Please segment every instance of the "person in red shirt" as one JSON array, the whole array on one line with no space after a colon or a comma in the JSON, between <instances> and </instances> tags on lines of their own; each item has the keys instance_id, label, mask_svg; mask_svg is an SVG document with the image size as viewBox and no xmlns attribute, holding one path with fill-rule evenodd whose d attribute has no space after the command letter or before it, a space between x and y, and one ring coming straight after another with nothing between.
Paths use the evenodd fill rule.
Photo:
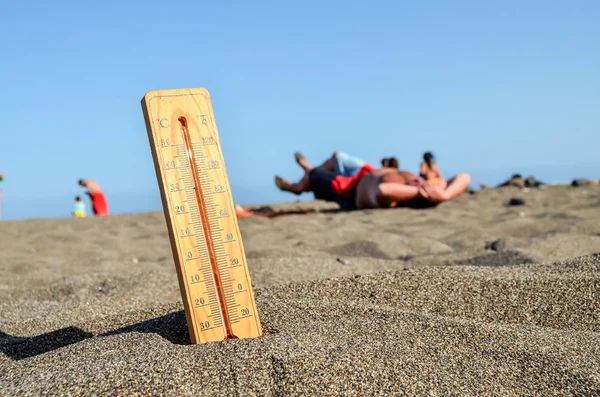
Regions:
<instances>
[{"instance_id":1,"label":"person in red shirt","mask_svg":"<svg viewBox=\"0 0 600 397\"><path fill-rule=\"evenodd\" d=\"M296 162L304 169L305 173L303 177L296 183L291 182L279 176L275 176L275 184L281 190L293 193L298 195L304 192L312 192L316 199L335 202L345 209L352 209L354 205L353 195L356 185L360 178L376 168L364 162L364 161L340 151L337 151L321 165L316 167L309 163L303 155L299 153L295 153Z\"/></svg>"},{"instance_id":2,"label":"person in red shirt","mask_svg":"<svg viewBox=\"0 0 600 397\"><path fill-rule=\"evenodd\" d=\"M96 216L105 216L109 214L108 204L105 196L97 182L90 180L79 179L79 186L87 187L88 191L87 193L90 197L92 203L92 207L93 211Z\"/></svg>"}]
</instances>

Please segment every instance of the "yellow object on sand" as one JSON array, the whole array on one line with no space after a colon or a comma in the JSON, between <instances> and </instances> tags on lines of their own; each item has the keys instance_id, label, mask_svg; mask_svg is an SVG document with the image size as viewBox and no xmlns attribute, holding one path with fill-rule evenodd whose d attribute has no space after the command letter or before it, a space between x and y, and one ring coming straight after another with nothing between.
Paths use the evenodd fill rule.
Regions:
<instances>
[{"instance_id":1,"label":"yellow object on sand","mask_svg":"<svg viewBox=\"0 0 600 397\"><path fill-rule=\"evenodd\" d=\"M73 215L76 217L83 218L87 217L86 216L85 212L81 211L73 211Z\"/></svg>"}]
</instances>

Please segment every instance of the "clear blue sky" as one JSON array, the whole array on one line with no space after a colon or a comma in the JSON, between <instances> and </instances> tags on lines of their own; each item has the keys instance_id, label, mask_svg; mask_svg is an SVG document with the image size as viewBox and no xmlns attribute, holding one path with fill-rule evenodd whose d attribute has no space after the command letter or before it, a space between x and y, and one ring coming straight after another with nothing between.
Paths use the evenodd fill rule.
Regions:
<instances>
[{"instance_id":1,"label":"clear blue sky","mask_svg":"<svg viewBox=\"0 0 600 397\"><path fill-rule=\"evenodd\" d=\"M497 183L512 172L531 173L549 180L566 180L576 176L600 177L600 1L464 1L430 2L386 1L212 1L99 1L4 1L0 7L0 172L4 172L4 217L69 216L79 177L96 179L106 192L113 212L160 210L160 200L140 105L141 98L149 90L205 86L211 94L235 201L239 203L267 202L296 199L277 191L271 180L276 173L292 179L302 175L291 154L298 149L317 163L337 148L377 164L382 156L398 155L402 167L415 171L423 151L433 150L445 175L460 171L471 172L475 182Z\"/></svg>"}]
</instances>

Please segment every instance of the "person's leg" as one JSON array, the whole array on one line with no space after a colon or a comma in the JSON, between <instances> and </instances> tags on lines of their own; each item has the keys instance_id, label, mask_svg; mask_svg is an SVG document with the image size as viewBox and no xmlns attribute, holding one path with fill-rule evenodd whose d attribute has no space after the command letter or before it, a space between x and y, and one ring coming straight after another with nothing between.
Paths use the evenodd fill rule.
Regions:
<instances>
[{"instance_id":1,"label":"person's leg","mask_svg":"<svg viewBox=\"0 0 600 397\"><path fill-rule=\"evenodd\" d=\"M302 178L298 182L294 183L287 180L279 176L275 176L275 182L277 186L280 190L287 191L299 195L304 192L310 192L310 172L306 172Z\"/></svg>"},{"instance_id":2,"label":"person's leg","mask_svg":"<svg viewBox=\"0 0 600 397\"><path fill-rule=\"evenodd\" d=\"M447 186L445 190L447 196L447 200L450 200L458 196L464 192L468 187L470 183L471 179L470 174L462 173L449 180Z\"/></svg>"},{"instance_id":3,"label":"person's leg","mask_svg":"<svg viewBox=\"0 0 600 397\"><path fill-rule=\"evenodd\" d=\"M362 160L356 157L347 154L343 152L335 152L331 159L335 167L334 172L338 175L342 175L348 177L356 175L360 170L366 163Z\"/></svg>"},{"instance_id":4,"label":"person's leg","mask_svg":"<svg viewBox=\"0 0 600 397\"><path fill-rule=\"evenodd\" d=\"M336 172L336 157L338 153L337 151L332 154L332 156L326 160L320 165L316 167L312 167L311 163L308 163L302 154L298 152L295 155L297 163L307 172L310 172L314 168L320 168L326 171L331 172Z\"/></svg>"},{"instance_id":5,"label":"person's leg","mask_svg":"<svg viewBox=\"0 0 600 397\"><path fill-rule=\"evenodd\" d=\"M314 168L306 159L300 152L295 152L294 155L297 163L303 168L306 173L308 173Z\"/></svg>"},{"instance_id":6,"label":"person's leg","mask_svg":"<svg viewBox=\"0 0 600 397\"><path fill-rule=\"evenodd\" d=\"M350 176L356 175L366 163L362 160L358 158L339 151L335 151L330 158L329 158L316 168L320 168L326 171L334 173L337 175ZM314 168L305 158L301 153L297 152L296 151L295 156L297 162L306 172L310 172Z\"/></svg>"},{"instance_id":7,"label":"person's leg","mask_svg":"<svg viewBox=\"0 0 600 397\"><path fill-rule=\"evenodd\" d=\"M330 158L329 158L323 163L318 167L329 172L336 173L336 158L339 152L337 151L335 152L334 152Z\"/></svg>"},{"instance_id":8,"label":"person's leg","mask_svg":"<svg viewBox=\"0 0 600 397\"><path fill-rule=\"evenodd\" d=\"M426 185L421 188L420 193L426 199L431 202L441 202L450 200L462 194L468 187L471 179L469 175L465 173L461 173L448 181L445 188L441 185Z\"/></svg>"},{"instance_id":9,"label":"person's leg","mask_svg":"<svg viewBox=\"0 0 600 397\"><path fill-rule=\"evenodd\" d=\"M313 193L316 200L317 199L338 203L342 209L346 209L350 208L349 201L339 196L339 194L333 189L333 182L336 178L336 174L319 167L312 169L309 175L310 179L310 189Z\"/></svg>"}]
</instances>

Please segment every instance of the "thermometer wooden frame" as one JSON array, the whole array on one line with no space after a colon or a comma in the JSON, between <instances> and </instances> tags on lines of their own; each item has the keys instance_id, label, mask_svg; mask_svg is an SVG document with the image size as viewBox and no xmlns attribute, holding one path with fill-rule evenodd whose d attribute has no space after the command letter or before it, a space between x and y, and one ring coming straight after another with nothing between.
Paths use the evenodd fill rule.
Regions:
<instances>
[{"instance_id":1,"label":"thermometer wooden frame","mask_svg":"<svg viewBox=\"0 0 600 397\"><path fill-rule=\"evenodd\" d=\"M236 338L247 338L260 336L262 331L257 311L245 254L226 171L210 96L206 88L154 91L148 92L141 101L159 186L187 321L192 344Z\"/></svg>"}]
</instances>

